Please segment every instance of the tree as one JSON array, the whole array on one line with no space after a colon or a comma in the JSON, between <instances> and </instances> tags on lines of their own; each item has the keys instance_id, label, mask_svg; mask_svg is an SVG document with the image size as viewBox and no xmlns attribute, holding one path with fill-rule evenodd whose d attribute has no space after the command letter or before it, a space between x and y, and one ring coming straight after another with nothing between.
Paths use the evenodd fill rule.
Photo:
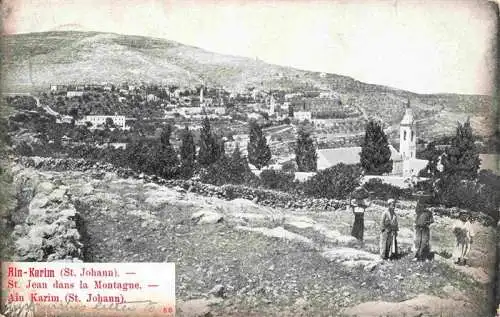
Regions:
<instances>
[{"instance_id":1,"label":"tree","mask_svg":"<svg viewBox=\"0 0 500 317\"><path fill-rule=\"evenodd\" d=\"M230 158L228 168L230 176L230 182L234 184L240 184L244 183L247 173L251 172L247 162L245 158L241 156L241 152L238 144L237 144Z\"/></svg>"},{"instance_id":2,"label":"tree","mask_svg":"<svg viewBox=\"0 0 500 317\"><path fill-rule=\"evenodd\" d=\"M312 172L317 170L317 155L315 147L314 142L311 136L311 131L301 126L298 131L298 135L295 147L295 158L298 168L298 172Z\"/></svg>"},{"instance_id":3,"label":"tree","mask_svg":"<svg viewBox=\"0 0 500 317\"><path fill-rule=\"evenodd\" d=\"M162 132L160 136L160 142L155 144L150 148L148 158L147 157L148 162L146 164L146 171L151 173L168 179L173 178L177 176L178 168L178 163L179 165L177 154L174 149L170 143L171 127L168 125Z\"/></svg>"},{"instance_id":4,"label":"tree","mask_svg":"<svg viewBox=\"0 0 500 317\"><path fill-rule=\"evenodd\" d=\"M367 125L364 139L362 143L362 147L360 155L360 159L361 165L366 173L370 175L380 175L391 172L393 163L391 159L391 153L386 135L380 123L370 120Z\"/></svg>"},{"instance_id":5,"label":"tree","mask_svg":"<svg viewBox=\"0 0 500 317\"><path fill-rule=\"evenodd\" d=\"M192 133L189 130L187 125L186 125L181 138L182 142L180 147L181 167L181 173L183 177L188 178L192 176L195 163L196 155L196 150Z\"/></svg>"},{"instance_id":6,"label":"tree","mask_svg":"<svg viewBox=\"0 0 500 317\"><path fill-rule=\"evenodd\" d=\"M258 124L254 121L250 121L250 125L249 142L247 146L248 158L249 162L259 169L263 167L268 165L271 159L271 152L266 139L262 132L262 130Z\"/></svg>"},{"instance_id":7,"label":"tree","mask_svg":"<svg viewBox=\"0 0 500 317\"><path fill-rule=\"evenodd\" d=\"M473 180L477 178L477 176L480 164L479 154L474 143L474 139L471 125L468 119L463 125L458 123L455 136L451 139L451 146L445 150L445 154L442 158L443 170L443 174L445 177L454 176L461 180Z\"/></svg>"},{"instance_id":8,"label":"tree","mask_svg":"<svg viewBox=\"0 0 500 317\"><path fill-rule=\"evenodd\" d=\"M421 156L423 159L428 161L428 163L424 169L419 172L419 176L428 178L435 179L439 177L439 172L438 168L439 158L442 154L442 151L437 150L434 141L429 143L426 147L424 151L422 151Z\"/></svg>"},{"instance_id":9,"label":"tree","mask_svg":"<svg viewBox=\"0 0 500 317\"><path fill-rule=\"evenodd\" d=\"M224 152L224 147L222 139L218 137L212 133L209 118L205 117L202 122L202 128L200 134L200 138L198 158L198 163L202 166L206 167L214 163L219 160Z\"/></svg>"},{"instance_id":10,"label":"tree","mask_svg":"<svg viewBox=\"0 0 500 317\"><path fill-rule=\"evenodd\" d=\"M362 173L360 164L352 165L348 165L341 163L327 169L320 171L306 182L304 184L303 188L306 195L318 198L341 199L347 198L355 188L359 186Z\"/></svg>"}]
</instances>

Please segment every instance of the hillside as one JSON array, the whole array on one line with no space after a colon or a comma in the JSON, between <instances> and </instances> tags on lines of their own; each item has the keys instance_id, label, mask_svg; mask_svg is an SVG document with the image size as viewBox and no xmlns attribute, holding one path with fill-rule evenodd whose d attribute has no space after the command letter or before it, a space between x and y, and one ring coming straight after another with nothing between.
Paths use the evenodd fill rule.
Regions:
<instances>
[{"instance_id":1,"label":"hillside","mask_svg":"<svg viewBox=\"0 0 500 317\"><path fill-rule=\"evenodd\" d=\"M318 209L287 207L272 207L243 198L227 199L214 193L201 195L182 186L159 185L146 178L124 178L102 165L75 165L55 164L55 159L23 158L11 166L20 203L12 220L15 257L20 259L47 258L69 253L72 249L56 244L58 249L46 248L41 252L40 244L53 245L60 240L46 233L61 226L55 220L69 214L77 218L82 252L79 258L92 262L176 262L176 316L193 317L204 316L397 316L488 316L495 258L490 251L495 245L494 228L474 222L475 243L472 249L469 266L456 266L445 254L451 255L455 242L451 232L454 219L436 215L432 226L431 245L436 253L432 262L411 262L415 202L400 200L397 207L400 229L398 237L402 258L394 261L381 261L378 254L379 222L385 207L375 202L367 209L365 221L365 240L362 245L350 235L352 216L345 208Z\"/></svg>"},{"instance_id":2,"label":"hillside","mask_svg":"<svg viewBox=\"0 0 500 317\"><path fill-rule=\"evenodd\" d=\"M484 135L491 135L493 112L491 96L444 94L423 95L383 86L363 83L349 77L332 74L323 77L317 72L306 71L269 64L259 60L213 53L194 47L163 39L95 32L80 32L66 31L23 34L4 36L2 40L2 69L4 89L18 91L22 88L31 87L31 83L38 88L46 88L49 84L77 82L109 82L138 81L172 83L183 85L194 85L204 81L209 85L221 85L230 90L238 90L254 86L266 89L304 87L331 88L340 93L344 102L349 100L362 109L367 116L373 116L393 124L398 122L403 115L406 98L409 97L424 130L432 134L449 133L458 120L464 120L470 116L476 131Z\"/></svg>"}]
</instances>

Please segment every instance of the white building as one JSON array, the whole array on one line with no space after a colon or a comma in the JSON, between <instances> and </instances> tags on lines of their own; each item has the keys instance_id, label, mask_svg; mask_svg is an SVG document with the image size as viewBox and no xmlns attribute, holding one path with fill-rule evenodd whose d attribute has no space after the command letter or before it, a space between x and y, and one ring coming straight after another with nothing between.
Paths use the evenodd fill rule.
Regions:
<instances>
[{"instance_id":1,"label":"white building","mask_svg":"<svg viewBox=\"0 0 500 317\"><path fill-rule=\"evenodd\" d=\"M183 116L198 115L203 113L203 109L199 107L178 107L176 110L176 112Z\"/></svg>"},{"instance_id":2,"label":"white building","mask_svg":"<svg viewBox=\"0 0 500 317\"><path fill-rule=\"evenodd\" d=\"M75 97L79 97L83 96L84 92L82 91L69 91L67 92L67 96L68 98Z\"/></svg>"},{"instance_id":3,"label":"white building","mask_svg":"<svg viewBox=\"0 0 500 317\"><path fill-rule=\"evenodd\" d=\"M400 124L400 152L402 159L402 175L405 177L416 175L427 165L428 161L426 160L416 159L416 141L417 135L416 126L412 110L408 101L404 116Z\"/></svg>"},{"instance_id":4,"label":"white building","mask_svg":"<svg viewBox=\"0 0 500 317\"><path fill-rule=\"evenodd\" d=\"M311 112L307 111L295 111L293 115L294 119L298 120L299 121L303 121L307 120L310 121L312 120L312 116Z\"/></svg>"},{"instance_id":5,"label":"white building","mask_svg":"<svg viewBox=\"0 0 500 317\"><path fill-rule=\"evenodd\" d=\"M389 145L391 155L390 159L393 161L393 168L391 174L376 177L382 178L386 177L391 179L398 178L406 179L412 176L417 176L420 171L426 167L428 160L416 159L416 141L417 135L415 122L412 111L408 102L405 113L400 125L400 149L399 153L392 145ZM361 147L343 147L345 148L323 149L317 151L318 156L317 169L320 170L331 167L340 163L349 164L358 164L360 160Z\"/></svg>"},{"instance_id":6,"label":"white building","mask_svg":"<svg viewBox=\"0 0 500 317\"><path fill-rule=\"evenodd\" d=\"M94 127L103 126L108 118L109 118L113 121L114 125L121 129L126 129L125 121L126 122L125 116L117 116L91 115L89 116L85 116L83 120L84 124L85 122L89 122L93 125L91 126Z\"/></svg>"},{"instance_id":7,"label":"white building","mask_svg":"<svg viewBox=\"0 0 500 317\"><path fill-rule=\"evenodd\" d=\"M272 96L271 95L269 102L269 106L268 115L271 116L275 114L276 110L276 101L274 97Z\"/></svg>"},{"instance_id":8,"label":"white building","mask_svg":"<svg viewBox=\"0 0 500 317\"><path fill-rule=\"evenodd\" d=\"M226 113L226 108L224 107L211 107L207 109L209 110L207 111L212 112L218 115L225 115Z\"/></svg>"},{"instance_id":9,"label":"white building","mask_svg":"<svg viewBox=\"0 0 500 317\"><path fill-rule=\"evenodd\" d=\"M68 88L67 87L66 85L51 85L50 87L50 91L53 92L66 92Z\"/></svg>"},{"instance_id":10,"label":"white building","mask_svg":"<svg viewBox=\"0 0 500 317\"><path fill-rule=\"evenodd\" d=\"M152 94L148 94L146 98L147 101L150 102L155 102L159 100L159 99L156 95Z\"/></svg>"}]
</instances>

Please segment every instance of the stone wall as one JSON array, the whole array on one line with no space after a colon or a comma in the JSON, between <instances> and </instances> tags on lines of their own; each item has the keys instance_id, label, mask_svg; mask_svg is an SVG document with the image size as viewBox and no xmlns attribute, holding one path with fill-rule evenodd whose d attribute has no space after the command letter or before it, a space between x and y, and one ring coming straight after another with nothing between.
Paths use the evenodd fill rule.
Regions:
<instances>
[{"instance_id":1,"label":"stone wall","mask_svg":"<svg viewBox=\"0 0 500 317\"><path fill-rule=\"evenodd\" d=\"M170 187L175 187L184 191L188 191L206 196L216 197L228 200L239 198L249 199L259 204L271 207L283 208L327 210L334 210L346 207L347 201L343 200L321 199L302 197L281 192L260 188L256 188L239 185L231 185L217 186L203 183L193 180L167 180L154 176L147 175L129 169L117 168L110 164L106 163L100 163L88 162L82 159L63 159L32 157L23 157L16 159L17 163L27 167L31 167L43 170L65 171L69 170L90 172L95 177L103 176L105 172L115 172L119 177L129 178L142 179L146 182L151 182ZM433 207L432 209L434 214L454 218L458 218L460 208ZM497 225L491 217L478 212L466 211L472 216L474 220L488 226ZM385 201L374 201L374 203L382 206L386 206Z\"/></svg>"},{"instance_id":2,"label":"stone wall","mask_svg":"<svg viewBox=\"0 0 500 317\"><path fill-rule=\"evenodd\" d=\"M61 261L61 260L78 262L83 260L83 248L79 226L82 220L67 194L68 187L59 186L53 182L37 175L26 169L13 170L14 182L17 191L18 201L18 207L10 218L14 227L12 233L14 261Z\"/></svg>"},{"instance_id":3,"label":"stone wall","mask_svg":"<svg viewBox=\"0 0 500 317\"><path fill-rule=\"evenodd\" d=\"M191 192L206 196L216 197L229 200L240 198L248 199L260 204L272 207L291 208L303 208L323 210L332 210L345 207L347 201L328 199L322 199L299 197L282 192L270 190L262 188L256 188L239 185L229 185L217 186L193 180L166 180L156 176L147 175L129 169L121 168L117 168L110 164L106 163L98 163L88 162L82 159L64 159L33 157L21 157L15 161L21 165L42 170L63 171L83 171L92 173L97 178L107 172L115 172L119 177L129 178L142 179L146 182L151 182L170 187L178 187Z\"/></svg>"}]
</instances>

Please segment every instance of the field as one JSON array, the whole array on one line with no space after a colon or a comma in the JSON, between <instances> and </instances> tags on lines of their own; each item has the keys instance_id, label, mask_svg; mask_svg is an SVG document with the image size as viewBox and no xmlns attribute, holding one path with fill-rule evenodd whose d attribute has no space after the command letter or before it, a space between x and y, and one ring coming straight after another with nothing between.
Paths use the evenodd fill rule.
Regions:
<instances>
[{"instance_id":1,"label":"field","mask_svg":"<svg viewBox=\"0 0 500 317\"><path fill-rule=\"evenodd\" d=\"M384 208L376 204L369 208L366 215L365 244L360 244L349 235L352 219L351 214L342 209L326 212L318 210L273 209L242 199L229 201L199 195L138 180L120 178L112 173L68 172L41 171L17 166L14 170L16 182L25 184L24 189L36 193L49 188L59 192L64 189L68 198L84 219L84 225L81 229L85 246L85 261L98 262L175 262L177 275L177 316L294 316L410 316L486 316L489 308L489 289L494 268L494 258L490 250L495 247L494 229L474 224L477 234L471 257L470 266L460 267L453 264L452 260L436 255L434 261L421 263L411 262L411 253L396 261L380 261L378 255L378 221ZM404 253L411 252L413 237L412 230L414 202L401 200L397 210L400 220L399 244ZM450 232L452 220L448 218L437 218L431 228L433 250L442 254L452 253L454 241ZM44 199L38 195L35 199Z\"/></svg>"}]
</instances>

